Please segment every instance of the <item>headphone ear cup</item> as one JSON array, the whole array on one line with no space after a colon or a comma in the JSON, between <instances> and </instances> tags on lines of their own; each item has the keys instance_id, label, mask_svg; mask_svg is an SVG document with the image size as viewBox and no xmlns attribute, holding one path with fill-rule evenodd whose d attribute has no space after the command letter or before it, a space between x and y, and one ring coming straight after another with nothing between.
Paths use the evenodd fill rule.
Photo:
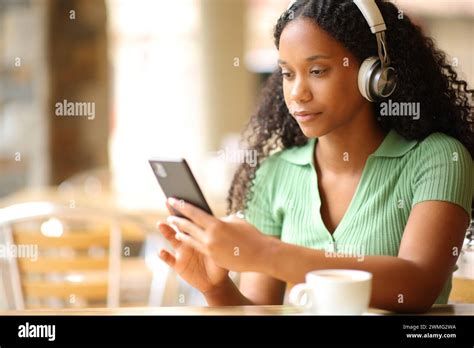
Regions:
<instances>
[{"instance_id":1,"label":"headphone ear cup","mask_svg":"<svg viewBox=\"0 0 474 348\"><path fill-rule=\"evenodd\" d=\"M363 97L370 101L370 102L374 102L378 97L373 89L373 84L374 76L376 76L377 72L380 68L380 58L373 56L364 60L361 65L359 69L358 78L358 84L359 90Z\"/></svg>"},{"instance_id":2,"label":"headphone ear cup","mask_svg":"<svg viewBox=\"0 0 474 348\"><path fill-rule=\"evenodd\" d=\"M382 68L381 60L377 57L373 56L366 59L361 65L358 76L358 86L362 96L371 102L373 102L377 100L386 98L393 94L397 86L397 75L396 70L392 67Z\"/></svg>"},{"instance_id":3,"label":"headphone ear cup","mask_svg":"<svg viewBox=\"0 0 474 348\"><path fill-rule=\"evenodd\" d=\"M397 86L397 81L398 79L396 71L393 67L388 67L384 68L379 68L374 76L373 84L372 84L374 92L378 98L387 98L392 95L395 90Z\"/></svg>"}]
</instances>

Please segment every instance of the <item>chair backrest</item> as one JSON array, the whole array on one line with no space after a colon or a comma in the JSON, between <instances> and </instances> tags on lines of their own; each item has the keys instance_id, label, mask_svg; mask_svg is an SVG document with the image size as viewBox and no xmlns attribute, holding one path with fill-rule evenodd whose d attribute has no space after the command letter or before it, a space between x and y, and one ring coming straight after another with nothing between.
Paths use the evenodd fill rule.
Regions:
<instances>
[{"instance_id":1,"label":"chair backrest","mask_svg":"<svg viewBox=\"0 0 474 348\"><path fill-rule=\"evenodd\" d=\"M10 280L9 294L13 309L46 307L99 306L118 307L120 291L121 234L119 217L96 209L76 208L45 202L35 202L13 205L0 210L0 231L6 251L6 266L2 275L7 273Z\"/></svg>"}]
</instances>

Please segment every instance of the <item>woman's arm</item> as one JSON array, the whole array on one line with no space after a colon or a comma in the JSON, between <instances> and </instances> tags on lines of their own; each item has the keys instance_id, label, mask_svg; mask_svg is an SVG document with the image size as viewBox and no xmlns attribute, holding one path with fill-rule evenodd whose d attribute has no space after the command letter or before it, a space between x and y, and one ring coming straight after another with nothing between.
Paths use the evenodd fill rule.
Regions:
<instances>
[{"instance_id":1,"label":"woman's arm","mask_svg":"<svg viewBox=\"0 0 474 348\"><path fill-rule=\"evenodd\" d=\"M182 241L210 257L221 267L240 272L257 272L282 281L292 283L303 282L306 272L319 269L341 269L345 268L364 270L373 273L373 284L371 306L401 312L422 312L430 308L436 299L453 269L459 255L469 220L465 210L456 204L440 201L427 201L416 204L412 210L402 238L398 256L366 256L362 262L355 258L328 258L323 251L291 245L264 235L251 225L240 219L234 218L222 222L190 204L173 206L193 221L172 217L173 223L189 234L182 234ZM226 291L235 291L236 287Z\"/></svg>"},{"instance_id":2,"label":"woman's arm","mask_svg":"<svg viewBox=\"0 0 474 348\"><path fill-rule=\"evenodd\" d=\"M209 306L253 305L277 305L282 304L286 287L285 283L268 276L264 274L252 272L246 272L241 274L239 289L230 278L221 286L203 294Z\"/></svg>"},{"instance_id":3,"label":"woman's arm","mask_svg":"<svg viewBox=\"0 0 474 348\"><path fill-rule=\"evenodd\" d=\"M436 201L429 201L416 204L411 213L403 237L399 251L398 257L386 256L365 256L362 262L356 258L332 258L326 257L324 251L315 250L279 242L268 240L268 247L264 249L266 262L258 265L260 271L276 278L295 283L304 282L304 277L306 273L313 270L338 268L343 269L356 269L368 271L373 274L373 286L371 302L370 306L400 312L422 312L428 310L433 304L451 273L459 255L468 224L468 218L466 212L460 207L451 203Z\"/></svg>"},{"instance_id":4,"label":"woman's arm","mask_svg":"<svg viewBox=\"0 0 474 348\"><path fill-rule=\"evenodd\" d=\"M211 306L234 305L277 305L283 303L286 286L285 282L275 279L265 274L253 272L244 272L240 274L239 289L230 278L220 287L216 288L209 292L204 294L207 303ZM277 237L268 237L277 239Z\"/></svg>"}]
</instances>

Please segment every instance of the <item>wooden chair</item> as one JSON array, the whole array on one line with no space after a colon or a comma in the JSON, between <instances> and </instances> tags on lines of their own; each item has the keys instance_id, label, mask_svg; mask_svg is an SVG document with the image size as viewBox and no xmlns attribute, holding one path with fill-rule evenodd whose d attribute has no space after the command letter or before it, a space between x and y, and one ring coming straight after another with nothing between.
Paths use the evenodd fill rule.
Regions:
<instances>
[{"instance_id":1,"label":"wooden chair","mask_svg":"<svg viewBox=\"0 0 474 348\"><path fill-rule=\"evenodd\" d=\"M45 202L16 204L0 210L0 235L5 246L13 246L17 250L17 254L6 258L3 269L2 276L11 280L7 292L13 309L48 307L55 306L60 307L81 306L88 307L97 306L118 307L120 299L121 241L122 218L96 209L76 208ZM30 250L30 255L18 255L21 247L26 251ZM134 221L135 224L140 225L140 221Z\"/></svg>"}]
</instances>

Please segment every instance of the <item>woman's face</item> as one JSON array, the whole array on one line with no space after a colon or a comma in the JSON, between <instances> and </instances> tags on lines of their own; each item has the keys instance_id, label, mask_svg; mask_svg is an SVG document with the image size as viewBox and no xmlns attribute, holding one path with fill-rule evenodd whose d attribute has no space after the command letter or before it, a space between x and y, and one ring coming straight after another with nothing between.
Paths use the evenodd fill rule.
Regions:
<instances>
[{"instance_id":1,"label":"woman's face","mask_svg":"<svg viewBox=\"0 0 474 348\"><path fill-rule=\"evenodd\" d=\"M357 81L359 64L356 58L337 41L321 29L309 19L300 17L289 23L283 31L280 38L279 53L279 63L283 77L283 87L285 102L291 114L297 121L305 136L310 138L323 136L349 123L371 105L359 93Z\"/></svg>"}]
</instances>

